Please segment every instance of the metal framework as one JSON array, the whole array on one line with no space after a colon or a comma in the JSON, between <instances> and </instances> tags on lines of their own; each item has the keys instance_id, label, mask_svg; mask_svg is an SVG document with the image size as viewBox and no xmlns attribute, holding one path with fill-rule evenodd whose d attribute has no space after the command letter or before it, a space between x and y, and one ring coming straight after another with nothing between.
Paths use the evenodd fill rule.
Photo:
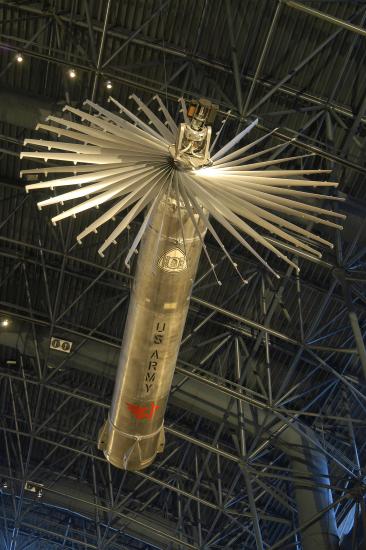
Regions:
<instances>
[{"instance_id":1,"label":"metal framework","mask_svg":"<svg viewBox=\"0 0 366 550\"><path fill-rule=\"evenodd\" d=\"M266 426L257 422L255 437L244 421L246 407L282 421L285 426L311 427L329 464L331 490L340 534L353 525L355 545L365 516L364 479L366 416L365 184L364 141L366 114L364 52L366 5L354 1L313 2L285 0L257 2L256 10L234 0L221 3L157 1L125 13L116 1L54 0L48 3L0 1L1 87L22 93L26 103L31 95L46 96L52 105L66 101L77 106L87 97L104 102L106 80L113 82L113 93L123 101L131 93L160 93L177 112L177 97L207 95L221 106L217 141L226 139L252 112L259 116L262 129L278 128L272 135L273 145L284 144L273 156L288 151L314 151L320 156L307 159L304 166L334 168L348 220L344 232L335 238L335 252L316 260L301 252L297 257L301 272L275 264L282 280L276 282L226 236L227 247L250 283L239 286L222 252L209 240L208 247L224 286L217 288L210 268L203 261L196 281L168 409L166 452L147 471L128 473L113 469L96 449L97 432L107 412L133 275L124 267L123 254L139 228L133 223L122 244L100 260L95 245L74 246L79 220L53 228L18 182L20 142L31 133L18 123L17 112L0 113L0 190L1 194L0 245L0 546L6 550L50 548L139 549L221 548L264 549L302 548L301 535L323 510L304 524L299 523L294 487L315 488L314 480L289 469L289 460L277 443L280 434L266 436ZM52 336L73 342L70 354L51 350L48 345ZM70 66L79 73L74 83L66 75ZM21 51L25 62L21 68L13 56ZM192 29L193 37L185 35L184 26ZM288 245L287 255L296 251Z\"/></svg>"}]
</instances>

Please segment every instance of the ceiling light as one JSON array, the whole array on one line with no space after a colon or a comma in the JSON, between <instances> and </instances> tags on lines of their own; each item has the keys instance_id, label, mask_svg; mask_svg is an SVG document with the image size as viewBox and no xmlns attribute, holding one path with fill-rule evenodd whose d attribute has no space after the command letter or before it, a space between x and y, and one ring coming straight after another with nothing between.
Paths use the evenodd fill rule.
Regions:
<instances>
[{"instance_id":1,"label":"ceiling light","mask_svg":"<svg viewBox=\"0 0 366 550\"><path fill-rule=\"evenodd\" d=\"M9 324L9 320L7 319L2 319L1 322L1 326L3 327L7 327Z\"/></svg>"},{"instance_id":2,"label":"ceiling light","mask_svg":"<svg viewBox=\"0 0 366 550\"><path fill-rule=\"evenodd\" d=\"M24 58L22 54L20 53L19 52L16 56L16 60L18 63L22 63L24 60Z\"/></svg>"},{"instance_id":3,"label":"ceiling light","mask_svg":"<svg viewBox=\"0 0 366 550\"><path fill-rule=\"evenodd\" d=\"M74 79L75 77L76 79L76 73L75 69L70 69L68 73L70 78Z\"/></svg>"},{"instance_id":4,"label":"ceiling light","mask_svg":"<svg viewBox=\"0 0 366 550\"><path fill-rule=\"evenodd\" d=\"M108 89L112 89L113 86L111 81L109 79L106 83L106 88Z\"/></svg>"}]
</instances>

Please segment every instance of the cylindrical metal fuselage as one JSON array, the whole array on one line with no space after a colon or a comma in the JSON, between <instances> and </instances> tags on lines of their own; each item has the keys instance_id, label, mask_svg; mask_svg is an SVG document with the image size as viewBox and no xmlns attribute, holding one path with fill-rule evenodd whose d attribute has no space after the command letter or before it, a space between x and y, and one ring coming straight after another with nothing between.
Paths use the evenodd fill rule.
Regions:
<instances>
[{"instance_id":1,"label":"cylindrical metal fuselage","mask_svg":"<svg viewBox=\"0 0 366 550\"><path fill-rule=\"evenodd\" d=\"M205 227L203 220L196 216L196 222L201 234L201 239L187 210L170 197L165 197L153 210L141 244L122 345L113 399L108 419L100 432L98 445L103 451L108 461L117 467L130 470L138 470L146 467L152 463L157 453L164 449L164 416L188 309L191 292L196 273L201 250L201 241L204 237Z\"/></svg>"}]
</instances>

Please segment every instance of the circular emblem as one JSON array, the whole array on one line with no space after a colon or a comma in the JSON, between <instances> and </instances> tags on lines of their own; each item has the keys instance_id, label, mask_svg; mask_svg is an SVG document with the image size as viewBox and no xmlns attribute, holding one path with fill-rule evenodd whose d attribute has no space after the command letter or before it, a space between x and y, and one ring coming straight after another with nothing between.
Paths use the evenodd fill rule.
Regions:
<instances>
[{"instance_id":1,"label":"circular emblem","mask_svg":"<svg viewBox=\"0 0 366 550\"><path fill-rule=\"evenodd\" d=\"M162 270L166 272L176 273L183 271L187 268L187 263L185 254L178 248L174 248L166 251L161 256L158 261L158 267Z\"/></svg>"}]
</instances>

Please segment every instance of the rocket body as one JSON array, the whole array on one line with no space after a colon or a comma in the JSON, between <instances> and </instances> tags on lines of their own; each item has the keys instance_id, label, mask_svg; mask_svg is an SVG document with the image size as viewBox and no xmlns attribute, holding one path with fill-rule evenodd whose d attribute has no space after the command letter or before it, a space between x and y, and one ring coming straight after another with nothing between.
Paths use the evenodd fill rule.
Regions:
<instances>
[{"instance_id":1,"label":"rocket body","mask_svg":"<svg viewBox=\"0 0 366 550\"><path fill-rule=\"evenodd\" d=\"M117 467L130 470L139 470L151 464L158 452L162 452L164 447L164 416L188 309L191 292L198 265L205 228L204 222L196 214L196 223L201 235L197 233L195 226L184 206L170 197L166 197L154 208L140 248L135 279L132 291L119 362L113 399L108 419L99 436L98 447L103 450L107 460Z\"/></svg>"}]
</instances>

